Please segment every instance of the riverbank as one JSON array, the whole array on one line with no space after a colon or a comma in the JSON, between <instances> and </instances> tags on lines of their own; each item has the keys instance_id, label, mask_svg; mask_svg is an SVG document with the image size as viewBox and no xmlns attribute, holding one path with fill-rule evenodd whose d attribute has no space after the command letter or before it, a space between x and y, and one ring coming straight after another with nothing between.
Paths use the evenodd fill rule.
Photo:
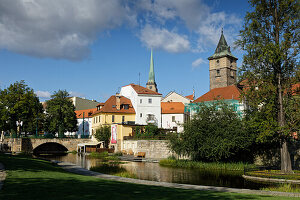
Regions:
<instances>
[{"instance_id":1,"label":"riverbank","mask_svg":"<svg viewBox=\"0 0 300 200\"><path fill-rule=\"evenodd\" d=\"M150 185L143 185L121 182L110 180L106 180L99 178L74 174L65 171L59 167L47 161L18 156L12 156L0 154L0 161L4 164L7 171L7 175L4 186L0 192L0 199L66 199L118 199L122 198L135 199L171 199L228 199L226 200L236 199L297 199L295 198L269 196L265 196L250 194L244 194L230 193L223 190L224 192L209 191L185 189L162 187ZM77 171L88 171L79 167ZM74 169L74 165L69 165L69 167ZM99 175L99 173L89 171L89 172ZM184 184L172 184L179 186ZM196 188L201 186L191 186ZM101 174L108 177L108 175ZM119 178L124 179L126 178L116 177Z\"/></svg>"}]
</instances>

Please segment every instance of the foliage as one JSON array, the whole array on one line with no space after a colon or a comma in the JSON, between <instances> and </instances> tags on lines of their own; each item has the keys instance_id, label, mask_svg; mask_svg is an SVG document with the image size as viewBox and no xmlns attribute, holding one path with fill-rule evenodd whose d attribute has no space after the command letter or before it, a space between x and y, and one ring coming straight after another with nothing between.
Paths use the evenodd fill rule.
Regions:
<instances>
[{"instance_id":1,"label":"foliage","mask_svg":"<svg viewBox=\"0 0 300 200\"><path fill-rule=\"evenodd\" d=\"M271 186L267 188L262 188L262 190L269 191L276 191L283 192L296 193L300 193L300 189L299 185L298 187L295 185L293 185L289 183L284 183L286 184L281 184L278 186Z\"/></svg>"},{"instance_id":2,"label":"foliage","mask_svg":"<svg viewBox=\"0 0 300 200\"><path fill-rule=\"evenodd\" d=\"M248 134L244 127L244 124L241 118L236 114L231 106L220 101L210 104L212 105L199 104L200 108L198 113L194 115L191 121L185 123L183 133L170 135L170 146L173 151L179 155L184 155L189 156L193 160L220 161L235 161L243 159L238 157L242 151L247 151L253 140L253 136Z\"/></svg>"},{"instance_id":3,"label":"foliage","mask_svg":"<svg viewBox=\"0 0 300 200\"><path fill-rule=\"evenodd\" d=\"M51 133L58 133L59 137L63 137L65 132L70 131L68 132L73 132L78 130L77 124L77 120L75 111L75 107L69 99L69 93L66 91L59 90L59 91L54 93L51 97L52 99L48 101L47 100L47 105L46 112L47 110L46 119L46 125L45 130Z\"/></svg>"},{"instance_id":4,"label":"foliage","mask_svg":"<svg viewBox=\"0 0 300 200\"><path fill-rule=\"evenodd\" d=\"M158 163L162 166L178 168L187 168L194 169L213 170L223 170L240 171L244 172L244 168L249 167L255 167L255 165L251 164L241 163L243 162L235 163L225 163L209 162L211 163L205 162L193 161L187 160L167 159L163 159Z\"/></svg>"},{"instance_id":5,"label":"foliage","mask_svg":"<svg viewBox=\"0 0 300 200\"><path fill-rule=\"evenodd\" d=\"M104 144L106 148L108 148L110 140L111 134L111 130L110 126L101 126L100 128L96 129L95 134L94 133L95 138L99 141L104 141Z\"/></svg>"},{"instance_id":6,"label":"foliage","mask_svg":"<svg viewBox=\"0 0 300 200\"><path fill-rule=\"evenodd\" d=\"M261 177L266 178L282 179L291 180L300 180L300 171L295 169L293 174L284 174L279 170L256 170L254 171L246 171L245 174L249 176Z\"/></svg>"},{"instance_id":7,"label":"foliage","mask_svg":"<svg viewBox=\"0 0 300 200\"><path fill-rule=\"evenodd\" d=\"M264 1L256 0L249 1L254 8L252 12L248 12L245 18L245 23L243 28L240 32L240 38L236 44L246 52L243 59L243 64L241 70L242 79L246 82L243 96L247 101L248 106L249 124L250 128L258 134L257 142L268 142L276 140L282 144L281 149L281 167L284 172L291 172L291 164L290 157L287 146L288 139L292 131L299 130L299 121L292 120L289 116L292 116L295 120L297 106L294 101L291 101L292 97L292 85L300 81L298 56L299 52L299 2L295 0L268 0Z\"/></svg>"},{"instance_id":8,"label":"foliage","mask_svg":"<svg viewBox=\"0 0 300 200\"><path fill-rule=\"evenodd\" d=\"M42 128L42 124L44 117L42 104L40 103L38 98L32 89L27 86L23 80L12 84L7 88L3 90L0 90L0 130L15 132L17 131L16 121L23 121L23 125L20 130L26 133L30 132L32 133L36 131L37 125L39 130L43 129Z\"/></svg>"}]
</instances>

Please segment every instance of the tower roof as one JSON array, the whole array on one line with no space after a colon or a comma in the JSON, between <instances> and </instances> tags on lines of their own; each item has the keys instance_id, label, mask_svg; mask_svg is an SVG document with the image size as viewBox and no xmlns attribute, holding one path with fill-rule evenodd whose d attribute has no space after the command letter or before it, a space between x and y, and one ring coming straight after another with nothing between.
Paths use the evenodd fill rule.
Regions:
<instances>
[{"instance_id":1,"label":"tower roof","mask_svg":"<svg viewBox=\"0 0 300 200\"><path fill-rule=\"evenodd\" d=\"M223 30L222 28L221 36L218 44L214 54L207 59L210 60L218 58L225 57L227 56L237 60L237 58L231 54L230 47L229 47L223 34Z\"/></svg>"},{"instance_id":2,"label":"tower roof","mask_svg":"<svg viewBox=\"0 0 300 200\"><path fill-rule=\"evenodd\" d=\"M151 50L151 54L150 63L149 78L147 83L155 83L155 79L154 68L153 56L152 49Z\"/></svg>"}]
</instances>

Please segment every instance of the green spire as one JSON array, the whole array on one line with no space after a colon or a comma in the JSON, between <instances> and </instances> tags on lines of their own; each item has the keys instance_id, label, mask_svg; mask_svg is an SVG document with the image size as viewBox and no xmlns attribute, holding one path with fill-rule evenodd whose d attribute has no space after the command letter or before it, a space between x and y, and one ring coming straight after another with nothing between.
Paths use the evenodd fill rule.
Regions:
<instances>
[{"instance_id":1,"label":"green spire","mask_svg":"<svg viewBox=\"0 0 300 200\"><path fill-rule=\"evenodd\" d=\"M150 65L149 76L148 83L155 83L155 79L154 68L153 55L152 50L151 48L151 52Z\"/></svg>"},{"instance_id":2,"label":"green spire","mask_svg":"<svg viewBox=\"0 0 300 200\"><path fill-rule=\"evenodd\" d=\"M223 27L222 29L221 36L218 44L214 54L210 57L208 58L209 60L218 58L227 56L231 57L235 59L238 59L232 55L231 52L230 48L227 43L223 33Z\"/></svg>"}]
</instances>

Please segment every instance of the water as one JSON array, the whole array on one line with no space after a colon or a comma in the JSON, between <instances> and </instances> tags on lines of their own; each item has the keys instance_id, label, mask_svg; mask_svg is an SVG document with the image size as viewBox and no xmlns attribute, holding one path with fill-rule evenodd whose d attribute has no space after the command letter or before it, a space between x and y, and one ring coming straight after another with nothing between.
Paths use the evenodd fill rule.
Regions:
<instances>
[{"instance_id":1,"label":"water","mask_svg":"<svg viewBox=\"0 0 300 200\"><path fill-rule=\"evenodd\" d=\"M263 187L267 187L271 184L264 183L260 183L244 180L239 172L229 171L222 171L218 170L210 171L205 170L174 168L162 167L158 163L142 162L125 162L127 163L121 164L126 170L136 175L139 179L155 181L188 184L199 185L216 186L236 188L259 189ZM87 169L99 165L102 161L99 159L89 159L87 156L79 154L68 154L63 156L47 157L49 159L73 163Z\"/></svg>"}]
</instances>

